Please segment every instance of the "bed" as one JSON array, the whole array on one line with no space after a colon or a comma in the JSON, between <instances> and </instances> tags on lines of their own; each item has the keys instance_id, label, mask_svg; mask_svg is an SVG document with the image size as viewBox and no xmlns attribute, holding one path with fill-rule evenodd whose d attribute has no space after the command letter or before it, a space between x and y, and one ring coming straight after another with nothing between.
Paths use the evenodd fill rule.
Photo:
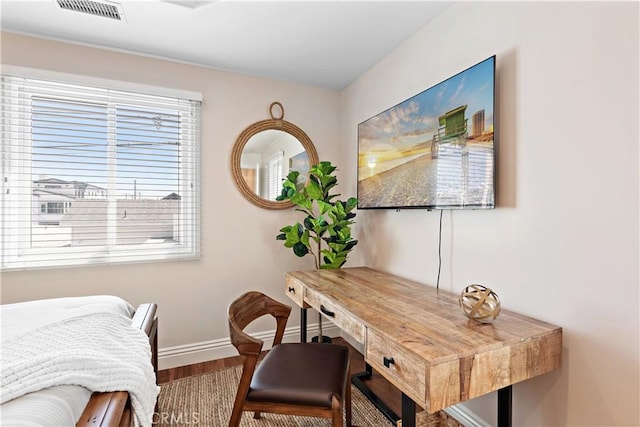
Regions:
<instances>
[{"instance_id":1,"label":"bed","mask_svg":"<svg viewBox=\"0 0 640 427\"><path fill-rule=\"evenodd\" d=\"M103 295L86 297L61 298L0 305L2 382L0 416L0 425L13 426L120 426L151 426L159 388L157 384L157 307L154 303L143 304L135 308L121 298Z\"/></svg>"}]
</instances>

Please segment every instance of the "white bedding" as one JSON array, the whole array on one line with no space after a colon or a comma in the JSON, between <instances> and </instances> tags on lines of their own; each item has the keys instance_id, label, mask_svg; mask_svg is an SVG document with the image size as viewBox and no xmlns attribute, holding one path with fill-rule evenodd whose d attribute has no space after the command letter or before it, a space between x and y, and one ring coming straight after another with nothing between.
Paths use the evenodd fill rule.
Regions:
<instances>
[{"instance_id":1,"label":"white bedding","mask_svg":"<svg viewBox=\"0 0 640 427\"><path fill-rule=\"evenodd\" d=\"M93 391L109 391L133 388L137 398L131 398L138 417L137 424L149 425L158 388L148 381L153 372L149 360L150 353L145 353L146 365L138 368L129 365L140 364L132 355L136 353L130 348L145 346L144 351L148 352L148 342L143 332L130 328L130 319L134 310L132 306L120 298L109 296L52 299L0 306L0 317L2 321L2 399L3 403L0 412L0 426L15 426L74 425ZM112 322L121 324L126 329L115 331L109 326L105 336L96 342L103 347L93 352L70 350L61 338L67 336L82 348L91 337L85 333L90 318L99 323ZM20 381L10 375L19 371L21 376ZM96 368L106 369L103 374L96 374ZM47 355L55 353L61 355L53 359ZM124 389L120 384L134 381ZM123 366L121 359L116 360L110 356L126 359ZM21 356L31 354L30 359ZM78 367L85 369L77 372ZM48 385L62 384L54 387ZM25 392L29 393L15 398Z\"/></svg>"},{"instance_id":2,"label":"white bedding","mask_svg":"<svg viewBox=\"0 0 640 427\"><path fill-rule=\"evenodd\" d=\"M0 425L4 427L37 427L54 426L58 427L69 426L74 426L81 415L93 392L84 387L75 385L65 385L61 386L51 387L35 392L30 393L2 404L0 408Z\"/></svg>"}]
</instances>

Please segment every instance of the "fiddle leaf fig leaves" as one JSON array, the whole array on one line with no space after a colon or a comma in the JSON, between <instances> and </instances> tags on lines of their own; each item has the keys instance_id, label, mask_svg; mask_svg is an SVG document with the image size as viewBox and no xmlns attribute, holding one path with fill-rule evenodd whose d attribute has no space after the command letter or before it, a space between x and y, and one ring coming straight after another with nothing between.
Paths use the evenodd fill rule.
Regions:
<instances>
[{"instance_id":1,"label":"fiddle leaf fig leaves","mask_svg":"<svg viewBox=\"0 0 640 427\"><path fill-rule=\"evenodd\" d=\"M338 169L328 161L323 161L310 168L308 181L303 187L299 183L299 171L291 171L283 182L281 194L276 200L289 200L297 206L296 210L304 213L305 217L302 224L298 223L281 228L275 240L284 240L284 247L291 248L296 256L301 257L311 253L315 259L316 268L328 269L339 268L346 262L349 252L359 243L351 237L351 226L356 215L354 210L357 206L357 199L353 197L349 198L345 201L335 200L340 194L329 194L337 185L337 178L332 174Z\"/></svg>"},{"instance_id":2,"label":"fiddle leaf fig leaves","mask_svg":"<svg viewBox=\"0 0 640 427\"><path fill-rule=\"evenodd\" d=\"M306 195L307 195L309 199L316 200L321 200L323 197L323 190L321 186L321 185L316 182L312 181L310 181L306 187Z\"/></svg>"},{"instance_id":3,"label":"fiddle leaf fig leaves","mask_svg":"<svg viewBox=\"0 0 640 427\"><path fill-rule=\"evenodd\" d=\"M298 257L302 257L309 253L309 249L308 246L301 242L300 242L293 244L293 251Z\"/></svg>"},{"instance_id":4,"label":"fiddle leaf fig leaves","mask_svg":"<svg viewBox=\"0 0 640 427\"><path fill-rule=\"evenodd\" d=\"M326 202L322 200L317 201L317 202L320 209L320 213L323 215L330 211L332 209L333 205L330 203Z\"/></svg>"},{"instance_id":5,"label":"fiddle leaf fig leaves","mask_svg":"<svg viewBox=\"0 0 640 427\"><path fill-rule=\"evenodd\" d=\"M276 197L276 201L281 201L289 199L296 193L296 183L298 179L299 172L294 170L289 173L287 177L283 182L282 190L280 195Z\"/></svg>"}]
</instances>

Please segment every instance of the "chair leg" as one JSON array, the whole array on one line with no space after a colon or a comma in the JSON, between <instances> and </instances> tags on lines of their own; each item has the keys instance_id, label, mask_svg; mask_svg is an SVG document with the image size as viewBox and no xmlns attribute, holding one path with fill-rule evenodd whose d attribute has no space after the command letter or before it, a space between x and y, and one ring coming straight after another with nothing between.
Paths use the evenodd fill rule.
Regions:
<instances>
[{"instance_id":1,"label":"chair leg","mask_svg":"<svg viewBox=\"0 0 640 427\"><path fill-rule=\"evenodd\" d=\"M339 400L334 394L332 401L332 427L344 427L343 416L343 401Z\"/></svg>"},{"instance_id":2,"label":"chair leg","mask_svg":"<svg viewBox=\"0 0 640 427\"><path fill-rule=\"evenodd\" d=\"M234 406L231 417L229 422L228 427L239 427L240 422L243 414L242 407L241 405L234 405Z\"/></svg>"},{"instance_id":3,"label":"chair leg","mask_svg":"<svg viewBox=\"0 0 640 427\"><path fill-rule=\"evenodd\" d=\"M332 427L344 427L342 414L334 413L332 419Z\"/></svg>"}]
</instances>

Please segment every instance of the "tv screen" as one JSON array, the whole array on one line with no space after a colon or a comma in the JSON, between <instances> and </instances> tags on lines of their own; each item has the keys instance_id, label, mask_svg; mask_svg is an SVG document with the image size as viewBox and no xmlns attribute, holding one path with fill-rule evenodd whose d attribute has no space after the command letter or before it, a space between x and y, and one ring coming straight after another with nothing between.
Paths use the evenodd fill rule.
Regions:
<instances>
[{"instance_id":1,"label":"tv screen","mask_svg":"<svg viewBox=\"0 0 640 427\"><path fill-rule=\"evenodd\" d=\"M371 118L358 125L358 178L357 193L359 209L406 208L449 209L486 209L495 207L494 180L495 176L494 123L495 84L495 55L483 61Z\"/></svg>"}]
</instances>

